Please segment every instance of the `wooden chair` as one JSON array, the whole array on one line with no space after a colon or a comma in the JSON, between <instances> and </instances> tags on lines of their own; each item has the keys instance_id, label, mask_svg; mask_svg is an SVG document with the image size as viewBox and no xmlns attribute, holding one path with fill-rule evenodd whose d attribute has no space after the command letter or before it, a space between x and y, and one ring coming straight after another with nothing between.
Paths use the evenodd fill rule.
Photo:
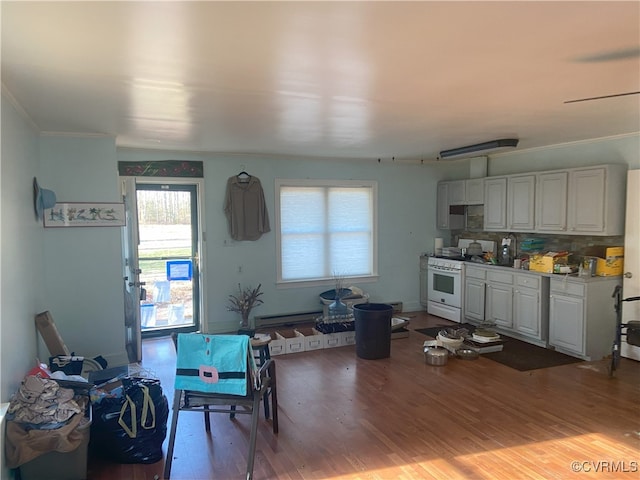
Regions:
<instances>
[{"instance_id":1,"label":"wooden chair","mask_svg":"<svg viewBox=\"0 0 640 480\"><path fill-rule=\"evenodd\" d=\"M237 335L172 334L175 343L178 357L177 366L176 388L174 396L172 420L164 471L164 479L169 479L170 475L179 413L183 411L199 411L204 413L205 431L210 432L209 413L229 413L231 420L238 414L248 414L252 416L246 474L248 480L252 479L261 400L265 399L265 415L268 419L269 411L267 407L269 397L271 401L272 423L273 433L278 434L277 390L276 385L276 368L274 360L266 359L259 367L255 365L254 354L247 336ZM218 339L233 341L235 336L243 352L236 352L240 357L245 356L247 368L240 383L240 372L228 372L217 370L216 363L222 365L213 358L210 365L202 365L198 373L186 373L193 376L196 383L204 377L203 390L214 388L216 382L210 380L209 368L213 368L215 378L235 378L237 386L244 381L245 395L224 393L225 387L220 386L220 392L203 391L196 389L183 389L178 379L185 371L178 346L185 347L187 341L193 342L195 338L180 338L188 335L197 336L215 346ZM244 337L247 341L242 341L240 337Z\"/></svg>"}]
</instances>

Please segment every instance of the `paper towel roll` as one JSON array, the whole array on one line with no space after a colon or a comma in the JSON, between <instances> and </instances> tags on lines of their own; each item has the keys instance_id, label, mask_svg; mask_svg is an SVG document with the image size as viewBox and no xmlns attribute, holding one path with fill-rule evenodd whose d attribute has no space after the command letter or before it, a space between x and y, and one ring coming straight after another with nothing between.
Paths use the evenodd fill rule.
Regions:
<instances>
[{"instance_id":1,"label":"paper towel roll","mask_svg":"<svg viewBox=\"0 0 640 480\"><path fill-rule=\"evenodd\" d=\"M436 239L435 237L434 247L434 251L436 255L438 255L442 253L443 243L443 238L437 237Z\"/></svg>"}]
</instances>

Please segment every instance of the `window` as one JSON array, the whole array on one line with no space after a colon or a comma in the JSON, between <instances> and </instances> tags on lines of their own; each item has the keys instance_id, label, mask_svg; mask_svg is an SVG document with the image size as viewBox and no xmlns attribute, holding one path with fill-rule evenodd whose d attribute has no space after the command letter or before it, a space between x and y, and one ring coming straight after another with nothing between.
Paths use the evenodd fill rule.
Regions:
<instances>
[{"instance_id":1,"label":"window","mask_svg":"<svg viewBox=\"0 0 640 480\"><path fill-rule=\"evenodd\" d=\"M334 274L349 278L357 278L377 276L377 234L376 223L377 183L368 181L302 180L276 180L276 225L278 260L278 283L306 282L333 279Z\"/></svg>"}]
</instances>

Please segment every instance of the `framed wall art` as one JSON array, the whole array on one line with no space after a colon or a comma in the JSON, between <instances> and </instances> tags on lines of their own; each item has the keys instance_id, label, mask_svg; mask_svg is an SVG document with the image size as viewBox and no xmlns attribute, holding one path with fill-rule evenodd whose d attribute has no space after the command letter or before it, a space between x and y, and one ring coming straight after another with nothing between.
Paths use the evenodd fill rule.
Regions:
<instances>
[{"instance_id":1,"label":"framed wall art","mask_svg":"<svg viewBox=\"0 0 640 480\"><path fill-rule=\"evenodd\" d=\"M124 203L87 203L67 202L65 203L56 203L53 207L45 209L44 214L44 227L87 227L124 226L126 222L125 217Z\"/></svg>"}]
</instances>

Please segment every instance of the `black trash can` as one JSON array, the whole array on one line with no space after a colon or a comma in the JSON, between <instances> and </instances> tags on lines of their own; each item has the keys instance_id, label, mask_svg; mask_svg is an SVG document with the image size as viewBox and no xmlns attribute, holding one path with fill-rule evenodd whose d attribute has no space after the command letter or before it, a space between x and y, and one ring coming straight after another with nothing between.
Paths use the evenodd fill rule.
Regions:
<instances>
[{"instance_id":1,"label":"black trash can","mask_svg":"<svg viewBox=\"0 0 640 480\"><path fill-rule=\"evenodd\" d=\"M371 303L353 305L353 310L355 322L356 344L356 352L358 357L365 359L375 359L388 358L390 355L391 333L391 322L393 307L387 304Z\"/></svg>"}]
</instances>

